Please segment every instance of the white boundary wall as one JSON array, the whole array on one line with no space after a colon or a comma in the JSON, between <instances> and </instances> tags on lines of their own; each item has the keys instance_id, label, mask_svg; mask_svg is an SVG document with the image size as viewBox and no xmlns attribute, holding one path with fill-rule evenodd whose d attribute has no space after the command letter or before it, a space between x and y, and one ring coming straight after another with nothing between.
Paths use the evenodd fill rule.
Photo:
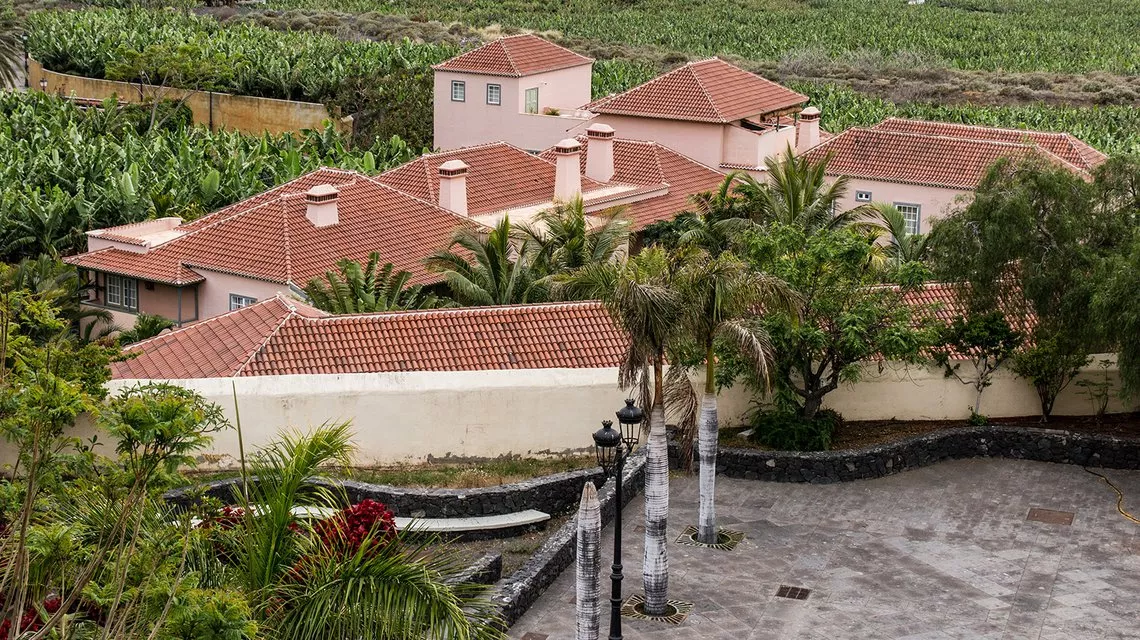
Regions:
<instances>
[{"instance_id":1,"label":"white boundary wall","mask_svg":"<svg viewBox=\"0 0 1140 640\"><path fill-rule=\"evenodd\" d=\"M351 420L355 430L359 465L422 461L429 458L488 458L510 454L533 456L588 449L601 420L613 418L627 394L616 386L617 370L612 368L453 372L415 372L331 375L300 375L171 381L196 391L221 406L232 421L234 416L233 387L237 393L247 453L274 439L283 427L301 429L326 422ZM869 364L860 383L844 386L827 396L825 404L852 420L891 419L964 419L974 401L972 388L943 376L941 369L886 365L881 373L877 364ZM983 396L982 413L994 417L1038 415L1038 398L1027 382L1001 369ZM719 408L722 426L738 425L750 407L751 396L743 386L722 391ZM205 466L232 466L237 455L237 433L231 430L217 436L211 453L203 461ZM1074 384L1064 391L1056 404L1055 415L1091 414L1093 406ZM1133 409L1114 398L1109 411ZM112 382L113 391L138 381L120 380ZM1119 388L1114 365L1109 374ZM1100 374L1094 363L1085 372Z\"/></svg>"}]
</instances>

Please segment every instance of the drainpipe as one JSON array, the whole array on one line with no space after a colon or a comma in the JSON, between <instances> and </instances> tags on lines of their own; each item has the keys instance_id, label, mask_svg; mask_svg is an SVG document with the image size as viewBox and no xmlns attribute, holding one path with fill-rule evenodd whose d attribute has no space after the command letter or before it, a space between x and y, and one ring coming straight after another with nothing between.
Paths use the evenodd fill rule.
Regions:
<instances>
[{"instance_id":1,"label":"drainpipe","mask_svg":"<svg viewBox=\"0 0 1140 640\"><path fill-rule=\"evenodd\" d=\"M177 323L178 327L182 327L182 303L183 287L177 287Z\"/></svg>"}]
</instances>

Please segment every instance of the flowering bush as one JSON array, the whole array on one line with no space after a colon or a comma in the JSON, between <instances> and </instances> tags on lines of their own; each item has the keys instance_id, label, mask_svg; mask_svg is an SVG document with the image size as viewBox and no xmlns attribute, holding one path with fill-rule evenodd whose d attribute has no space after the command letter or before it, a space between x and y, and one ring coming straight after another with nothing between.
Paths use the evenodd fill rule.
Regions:
<instances>
[{"instance_id":1,"label":"flowering bush","mask_svg":"<svg viewBox=\"0 0 1140 640\"><path fill-rule=\"evenodd\" d=\"M35 606L29 605L25 610L20 619L20 631L37 631L41 629L43 624L40 613ZM58 612L62 604L62 600L58 595L52 594L47 597L42 603L43 609L49 616ZM7 638L10 634L12 623L10 619L4 619L0 624L0 637Z\"/></svg>"},{"instance_id":2,"label":"flowering bush","mask_svg":"<svg viewBox=\"0 0 1140 640\"><path fill-rule=\"evenodd\" d=\"M367 539L372 546L385 544L395 537L396 529L393 514L381 503L368 498L361 502L344 509L331 518L318 522L314 527L314 531L324 548L330 551L347 555L356 553Z\"/></svg>"},{"instance_id":3,"label":"flowering bush","mask_svg":"<svg viewBox=\"0 0 1140 640\"><path fill-rule=\"evenodd\" d=\"M238 526L241 522L245 515L245 510L240 507L226 505L214 514L197 524L195 528L204 529L211 529L216 528L222 530L231 530Z\"/></svg>"}]
</instances>

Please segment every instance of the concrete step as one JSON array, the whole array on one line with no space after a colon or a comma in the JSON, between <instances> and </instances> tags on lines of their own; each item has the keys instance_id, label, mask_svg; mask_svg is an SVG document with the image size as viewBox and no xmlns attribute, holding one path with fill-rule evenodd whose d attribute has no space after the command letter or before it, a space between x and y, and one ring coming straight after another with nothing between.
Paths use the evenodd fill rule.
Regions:
<instances>
[{"instance_id":1,"label":"concrete step","mask_svg":"<svg viewBox=\"0 0 1140 640\"><path fill-rule=\"evenodd\" d=\"M529 526L549 520L551 516L546 513L532 509L508 514L473 517L439 518L418 518L396 517L395 521L397 529L411 529L417 531L437 533L457 533L494 530Z\"/></svg>"}]
</instances>

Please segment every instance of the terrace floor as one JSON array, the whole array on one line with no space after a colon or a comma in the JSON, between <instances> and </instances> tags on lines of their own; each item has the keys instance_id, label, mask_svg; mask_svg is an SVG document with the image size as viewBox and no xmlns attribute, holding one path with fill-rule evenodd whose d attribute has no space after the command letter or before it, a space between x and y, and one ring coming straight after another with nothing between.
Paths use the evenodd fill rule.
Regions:
<instances>
[{"instance_id":1,"label":"terrace floor","mask_svg":"<svg viewBox=\"0 0 1140 640\"><path fill-rule=\"evenodd\" d=\"M624 638L765 640L770 639L1063 639L1140 638L1136 614L1140 593L1140 527L1117 513L1114 491L1078 466L1007 460L980 459L948 462L875 480L829 485L781 484L718 478L718 519L721 526L745 532L746 537L734 551L695 548L673 543L687 525L696 524L697 478L684 477L673 480L669 528L670 598L693 602L693 614L679 626L624 619ZM571 566L511 630L511 638L530 640L574 639L574 570ZM643 503L639 497L624 510L626 595L640 591ZM1125 493L1124 507L1140 513L1140 471L1101 470ZM1073 513L1071 525L1026 520L1033 508ZM603 533L603 594L608 597L612 527ZM775 597L781 584L812 590L806 601ZM607 636L609 603L605 600L602 637Z\"/></svg>"}]
</instances>

